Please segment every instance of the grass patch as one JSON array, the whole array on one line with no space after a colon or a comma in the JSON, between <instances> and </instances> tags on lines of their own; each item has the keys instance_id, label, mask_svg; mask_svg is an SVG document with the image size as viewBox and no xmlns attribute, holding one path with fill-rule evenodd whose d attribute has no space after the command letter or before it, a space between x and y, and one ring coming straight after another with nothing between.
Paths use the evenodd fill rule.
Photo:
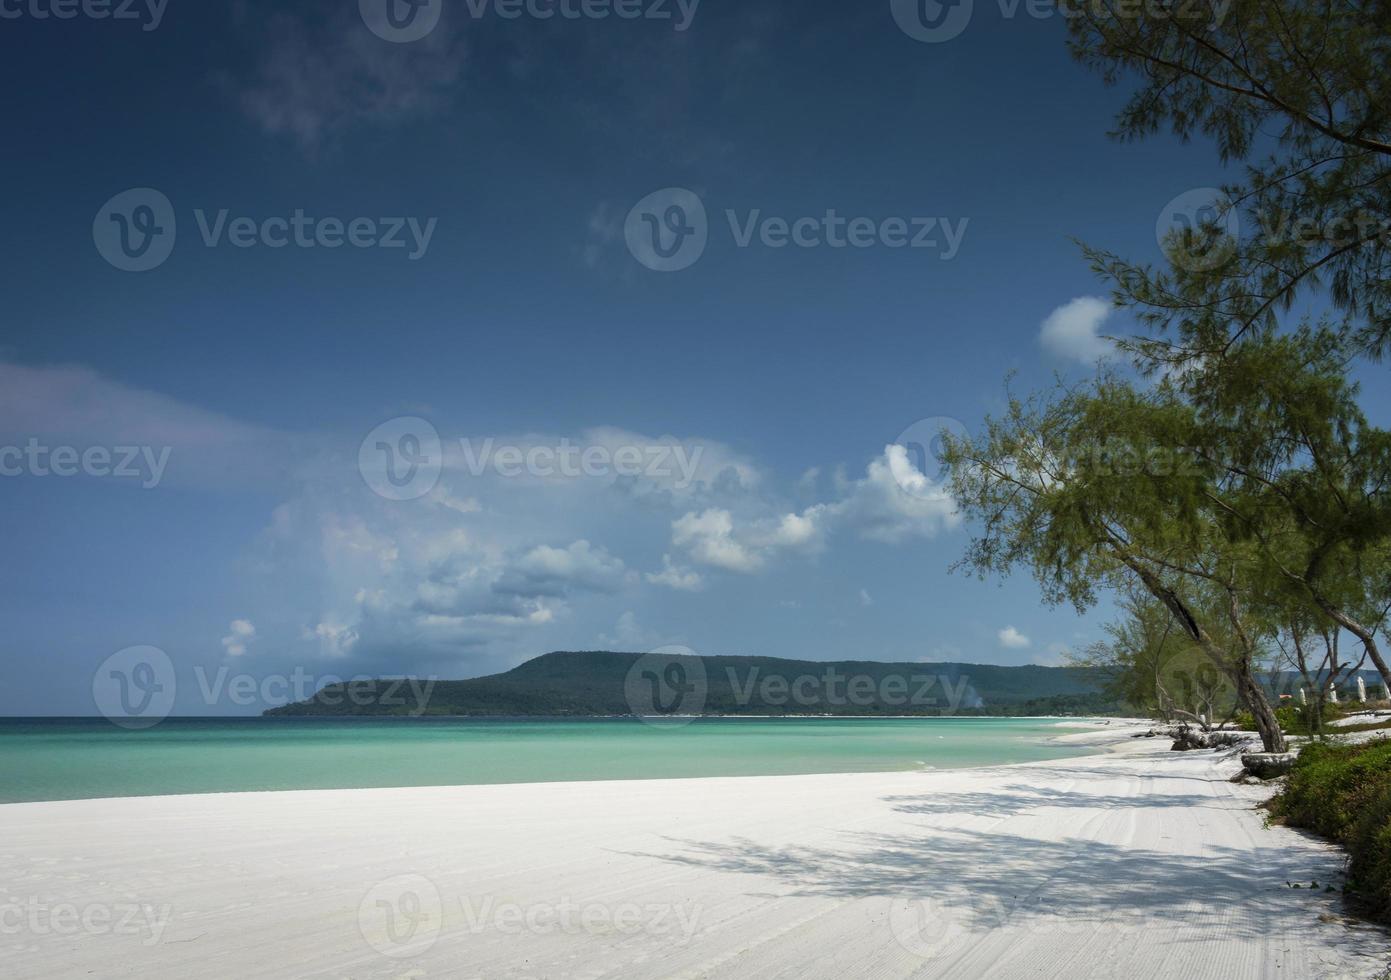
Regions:
<instances>
[{"instance_id":1,"label":"grass patch","mask_svg":"<svg viewBox=\"0 0 1391 980\"><path fill-rule=\"evenodd\" d=\"M1289 825L1304 828L1343 845L1349 853L1348 892L1349 902L1373 919L1391 923L1391 743L1351 746L1315 743L1304 748L1297 760L1284 790L1270 802L1270 811Z\"/></svg>"}]
</instances>

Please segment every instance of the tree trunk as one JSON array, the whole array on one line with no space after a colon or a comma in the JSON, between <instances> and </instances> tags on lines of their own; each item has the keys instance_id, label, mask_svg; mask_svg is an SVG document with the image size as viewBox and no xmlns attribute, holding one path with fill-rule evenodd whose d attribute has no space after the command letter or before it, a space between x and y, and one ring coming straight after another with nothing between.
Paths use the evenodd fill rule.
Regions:
<instances>
[{"instance_id":1,"label":"tree trunk","mask_svg":"<svg viewBox=\"0 0 1391 980\"><path fill-rule=\"evenodd\" d=\"M1317 605L1339 625L1349 631L1361 642L1368 657L1373 663L1381 676L1385 685L1391 690L1391 670L1381 653L1373 630L1369 630L1360 623L1322 599L1316 597Z\"/></svg>"},{"instance_id":2,"label":"tree trunk","mask_svg":"<svg viewBox=\"0 0 1391 980\"><path fill-rule=\"evenodd\" d=\"M1243 659L1231 668L1230 675L1237 687L1238 695L1252 715L1261 738L1264 751L1270 753L1283 753L1289 748L1274 712L1250 669L1249 662Z\"/></svg>"},{"instance_id":3,"label":"tree trunk","mask_svg":"<svg viewBox=\"0 0 1391 980\"><path fill-rule=\"evenodd\" d=\"M1274 753L1287 751L1287 744L1265 693L1252 674L1249 658L1243 657L1233 663L1230 658L1224 657L1202 625L1180 596L1166 585L1137 559L1118 548L1115 553L1122 563L1136 574L1149 592L1169 609L1183 630L1203 651L1215 665L1232 679L1237 689L1239 699L1251 713L1261 737L1264 751Z\"/></svg>"}]
</instances>

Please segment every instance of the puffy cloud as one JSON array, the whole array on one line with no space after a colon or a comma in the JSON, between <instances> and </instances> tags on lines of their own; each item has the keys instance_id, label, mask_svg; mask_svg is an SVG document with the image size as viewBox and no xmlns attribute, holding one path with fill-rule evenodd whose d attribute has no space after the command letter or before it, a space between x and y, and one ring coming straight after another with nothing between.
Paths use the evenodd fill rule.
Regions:
<instances>
[{"instance_id":1,"label":"puffy cloud","mask_svg":"<svg viewBox=\"0 0 1391 980\"><path fill-rule=\"evenodd\" d=\"M0 436L17 443L31 436L69 445L170 444L181 481L222 490L243 487L280 494L267 523L240 561L257 580L263 600L222 639L225 656L245 656L253 642L271 646L251 622L299 623L298 633L270 637L276 649L294 656L294 641L312 646L339 669L388 671L428 664L454 673L462 661L533 652L549 642L568 643L569 620L580 618L589 636L626 606L639 617L645 610L633 596L646 587L696 593L707 585L707 568L748 575L791 556L815 556L844 534L897 543L931 536L955 525L958 516L942 486L914 466L903 446L886 446L858 479L803 479L787 495L804 501L822 489L830 499L790 508L756 464L716 441L648 435L606 426L567 436L492 437L466 448L444 429L442 478L424 499L402 501L379 498L356 470L362 432L305 436L248 425L159 394L136 389L81 367L23 367L0 362ZM522 472L507 475L477 457L488 441L493 448L593 448L603 464L597 473ZM666 540L660 569L635 573L623 556L649 553Z\"/></svg>"},{"instance_id":2,"label":"puffy cloud","mask_svg":"<svg viewBox=\"0 0 1391 980\"><path fill-rule=\"evenodd\" d=\"M414 584L412 608L424 614L462 622L475 618L487 623L526 622L548 622L555 613L556 601L586 592L610 594L617 591L624 580L624 562L583 540L561 548L541 544L517 555L501 554L477 545L463 534L456 536L457 547L441 553L422 555L415 561L423 577Z\"/></svg>"},{"instance_id":3,"label":"puffy cloud","mask_svg":"<svg viewBox=\"0 0 1391 980\"><path fill-rule=\"evenodd\" d=\"M358 634L354 629L337 623L322 622L304 630L305 639L317 640L322 654L336 659L351 653L358 639Z\"/></svg>"},{"instance_id":4,"label":"puffy cloud","mask_svg":"<svg viewBox=\"0 0 1391 980\"><path fill-rule=\"evenodd\" d=\"M738 523L727 508L689 512L672 523L672 544L697 563L741 573L758 572L779 553L796 551L811 555L823 549L830 534L842 528L866 538L892 544L936 535L939 531L957 526L960 519L946 486L935 482L916 468L903 446L890 445L867 467L864 479L841 482L841 499L772 517L754 517Z\"/></svg>"},{"instance_id":5,"label":"puffy cloud","mask_svg":"<svg viewBox=\"0 0 1391 980\"><path fill-rule=\"evenodd\" d=\"M1022 649L1031 646L1031 640L1025 635L1013 626L1007 626L998 631L997 635L1000 645L1008 649Z\"/></svg>"},{"instance_id":6,"label":"puffy cloud","mask_svg":"<svg viewBox=\"0 0 1391 980\"><path fill-rule=\"evenodd\" d=\"M681 591L698 591L704 587L704 580L700 574L673 561L670 554L664 554L663 559L663 568L661 572L650 572L645 575L646 580L650 583Z\"/></svg>"},{"instance_id":7,"label":"puffy cloud","mask_svg":"<svg viewBox=\"0 0 1391 980\"><path fill-rule=\"evenodd\" d=\"M885 446L883 455L870 463L864 478L853 483L843 499L829 508L834 519L867 538L893 544L916 538L931 538L941 531L956 527L961 522L954 503L945 486L933 480L917 469L902 445Z\"/></svg>"},{"instance_id":8,"label":"puffy cloud","mask_svg":"<svg viewBox=\"0 0 1391 980\"><path fill-rule=\"evenodd\" d=\"M354 472L331 468L331 459L308 471L297 496L276 509L262 539L258 565L287 579L285 594L318 596L316 609L301 614L310 624L304 634L327 657L351 656L364 670L409 659L455 672L458 661L491 657L501 650L535 651L548 643L570 644L572 636L543 629L581 615L591 622L611 597L645 585L688 591L700 590L704 579L673 551L660 570L644 575L629 571L622 549L644 549L654 536L669 533L673 507L748 495L761 478L753 464L713 441L652 437L608 426L569 436L502 436L462 439L442 431L443 479L425 499L401 502L379 499ZM586 448L598 465L585 470Z\"/></svg>"},{"instance_id":9,"label":"puffy cloud","mask_svg":"<svg viewBox=\"0 0 1391 980\"><path fill-rule=\"evenodd\" d=\"M1106 300L1095 297L1079 297L1055 309L1042 323L1039 339L1044 348L1057 356L1091 365L1115 352L1114 345L1098 333L1115 308Z\"/></svg>"},{"instance_id":10,"label":"puffy cloud","mask_svg":"<svg viewBox=\"0 0 1391 980\"><path fill-rule=\"evenodd\" d=\"M778 520L766 539L771 546L794 548L805 547L819 543L823 529L819 518L821 513L819 509L814 509L801 514L790 513L785 515Z\"/></svg>"},{"instance_id":11,"label":"puffy cloud","mask_svg":"<svg viewBox=\"0 0 1391 980\"><path fill-rule=\"evenodd\" d=\"M735 540L733 534L734 528L732 516L728 510L710 509L699 514L689 512L672 523L672 542L674 546L684 549L698 562L727 570L746 573L758 570L763 564L764 558L745 545Z\"/></svg>"},{"instance_id":12,"label":"puffy cloud","mask_svg":"<svg viewBox=\"0 0 1391 980\"><path fill-rule=\"evenodd\" d=\"M245 655L248 646L256 640L256 628L250 621L243 619L236 619L231 622L228 635L222 638L221 643L227 656L238 657Z\"/></svg>"},{"instance_id":13,"label":"puffy cloud","mask_svg":"<svg viewBox=\"0 0 1391 980\"><path fill-rule=\"evenodd\" d=\"M563 549L543 545L535 547L516 560L494 586L497 591L529 596L562 597L576 591L611 593L617 591L624 579L625 566L621 560L581 539Z\"/></svg>"}]
</instances>

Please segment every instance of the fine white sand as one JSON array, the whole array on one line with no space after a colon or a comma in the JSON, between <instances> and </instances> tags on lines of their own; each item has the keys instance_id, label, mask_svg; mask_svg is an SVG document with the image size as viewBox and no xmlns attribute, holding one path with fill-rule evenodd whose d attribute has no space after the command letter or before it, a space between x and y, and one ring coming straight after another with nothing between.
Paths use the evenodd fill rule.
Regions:
<instances>
[{"instance_id":1,"label":"fine white sand","mask_svg":"<svg viewBox=\"0 0 1391 980\"><path fill-rule=\"evenodd\" d=\"M324 977L596 978L600 977L933 978L1370 978L1387 967L1388 935L1346 919L1324 885L1341 883L1338 850L1288 829L1266 828L1256 804L1271 791L1227 782L1238 767L1231 753L1170 753L1167 740L1129 740L1117 726L1064 738L1116 745L1110 754L1019 766L935 772L238 794L0 805L0 976L188 978Z\"/></svg>"}]
</instances>

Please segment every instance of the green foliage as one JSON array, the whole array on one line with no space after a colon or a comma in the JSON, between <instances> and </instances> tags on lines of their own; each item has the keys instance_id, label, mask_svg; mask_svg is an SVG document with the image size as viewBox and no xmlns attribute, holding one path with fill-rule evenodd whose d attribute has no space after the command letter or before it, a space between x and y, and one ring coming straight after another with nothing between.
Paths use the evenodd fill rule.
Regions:
<instances>
[{"instance_id":1,"label":"green foliage","mask_svg":"<svg viewBox=\"0 0 1391 980\"><path fill-rule=\"evenodd\" d=\"M1146 593L1183 643L1216 665L1245 672L1270 656L1270 645L1284 633L1311 639L1350 631L1379 672L1388 673L1376 639L1391 600L1391 436L1369 424L1357 403L1358 388L1345 377L1346 347L1335 334L1320 328L1306 328L1247 342L1220 362L1144 388L1105 374L1088 384L1064 387L1029 401L1011 399L1006 417L989 420L982 436L946 440L957 506L982 528L961 564L985 576L1028 567L1040 583L1047 601L1087 608L1103 586ZM1152 651L1155 630L1130 610L1136 634L1113 637L1109 662L1144 670L1172 654ZM1141 705L1160 703L1154 679L1130 677L1130 698ZM1169 700L1190 712L1198 685L1169 685ZM1182 675L1200 681L1195 668Z\"/></svg>"},{"instance_id":2,"label":"green foliage","mask_svg":"<svg viewBox=\"0 0 1391 980\"><path fill-rule=\"evenodd\" d=\"M1064 387L1026 401L1011 397L1006 416L987 420L985 432L974 438L945 438L952 497L978 530L958 566L986 575L1029 569L1041 587L1045 601L1087 609L1103 587L1146 595L1166 609L1185 646L1227 676L1242 703L1268 720L1262 733L1268 751L1282 751L1281 736L1253 674L1266 627L1248 606L1262 593L1268 573L1254 560L1249 528L1236 528L1221 501L1229 481L1219 453L1200 453L1208 438L1203 414L1190 396L1172 382L1142 387L1104 373L1091 383Z\"/></svg>"},{"instance_id":3,"label":"green foliage","mask_svg":"<svg viewBox=\"0 0 1391 980\"><path fill-rule=\"evenodd\" d=\"M1167 607L1142 591L1127 595L1120 603L1122 617L1104 627L1109 641L1093 645L1073 660L1078 664L1102 669L1106 678L1105 690L1132 705L1141 712L1170 720L1178 718L1194 721L1205 715L1209 724L1218 724L1234 712L1238 696L1229 678L1188 638Z\"/></svg>"},{"instance_id":4,"label":"green foliage","mask_svg":"<svg viewBox=\"0 0 1391 980\"><path fill-rule=\"evenodd\" d=\"M1321 719L1315 705L1311 703L1306 705L1290 704L1277 708L1277 716L1285 732L1307 736L1311 736L1321 729L1317 722L1322 721L1322 730L1327 731L1327 724L1344 716L1344 712L1335 705L1325 702L1322 706Z\"/></svg>"},{"instance_id":5,"label":"green foliage","mask_svg":"<svg viewBox=\"0 0 1391 980\"><path fill-rule=\"evenodd\" d=\"M1292 825L1305 828L1344 845L1350 854L1348 895L1379 920L1391 922L1391 742L1356 747L1316 743L1306 747L1300 755L1283 792L1271 802L1272 811Z\"/></svg>"},{"instance_id":6,"label":"green foliage","mask_svg":"<svg viewBox=\"0 0 1391 980\"><path fill-rule=\"evenodd\" d=\"M1379 355L1391 339L1391 77L1391 6L1379 0L1335 0L1311 5L1301 0L1198 0L1192 3L1156 6L1086 4L1069 24L1073 54L1111 82L1138 80L1119 118L1115 137L1138 140L1167 128L1185 140L1199 134L1213 140L1223 160L1245 162L1245 178L1224 188L1220 208L1198 227L1175 232L1166 243L1168 269L1133 265L1105 251L1087 250L1097 268L1115 282L1118 298L1156 327L1176 329L1180 343L1140 342L1136 347L1157 364L1223 352L1235 339L1269 330L1302 292L1321 290L1345 316L1362 349Z\"/></svg>"},{"instance_id":7,"label":"green foliage","mask_svg":"<svg viewBox=\"0 0 1391 980\"><path fill-rule=\"evenodd\" d=\"M1391 3L1361 0L1198 0L1157 6L1087 5L1068 23L1073 54L1112 83L1135 82L1112 135L1133 141L1168 128L1184 140L1201 135L1213 140L1223 160L1245 163L1244 179L1227 186L1212 212L1167 236L1162 267L1136 265L1100 249L1084 248L1098 273L1113 283L1116 302L1159 333L1126 343L1140 368L1162 379L1193 412L1188 442L1166 442L1164 432L1152 433L1165 447L1186 446L1211 472L1201 502L1235 561L1248 561L1240 591L1251 621L1320 634L1349 631L1384 679L1391 671L1375 640L1391 603L1391 434L1366 424L1347 364L1362 352L1380 356L1391 343ZM1301 294L1320 291L1341 319L1295 330L1279 321Z\"/></svg>"},{"instance_id":8,"label":"green foliage","mask_svg":"<svg viewBox=\"0 0 1391 980\"><path fill-rule=\"evenodd\" d=\"M1274 710L1283 731L1288 734L1309 737L1315 734L1315 708L1313 704L1304 705L1284 703ZM1325 702L1323 706L1323 722L1326 733L1328 723L1343 717L1347 714L1335 705ZM1239 712L1233 722L1243 730L1252 731L1256 730L1253 720L1249 712Z\"/></svg>"}]
</instances>

